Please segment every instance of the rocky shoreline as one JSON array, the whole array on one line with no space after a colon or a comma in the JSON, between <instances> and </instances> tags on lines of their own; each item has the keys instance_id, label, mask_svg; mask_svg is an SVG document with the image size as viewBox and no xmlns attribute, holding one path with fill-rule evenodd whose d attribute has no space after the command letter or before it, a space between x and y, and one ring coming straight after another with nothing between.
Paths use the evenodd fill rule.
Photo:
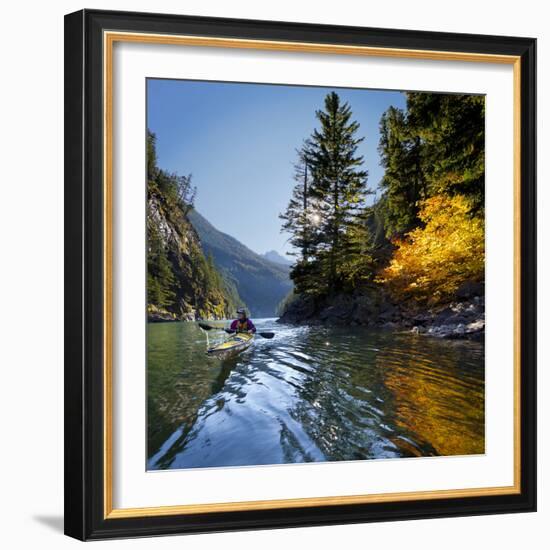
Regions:
<instances>
[{"instance_id":1,"label":"rocky shoreline","mask_svg":"<svg viewBox=\"0 0 550 550\"><path fill-rule=\"evenodd\" d=\"M432 307L421 308L408 304L396 304L383 292L375 287L358 291L352 294L341 294L321 301L300 297L293 301L277 322L302 325L362 326L404 330L417 334L423 334L438 338L483 340L485 331L485 306L483 285L478 283L466 283L457 292L452 301Z\"/></svg>"},{"instance_id":2,"label":"rocky shoreline","mask_svg":"<svg viewBox=\"0 0 550 550\"><path fill-rule=\"evenodd\" d=\"M149 305L147 311L147 322L153 323L170 322L193 321L203 320L202 319L195 310L185 313L179 315L157 307ZM213 319L218 319L218 316L212 316Z\"/></svg>"},{"instance_id":3,"label":"rocky shoreline","mask_svg":"<svg viewBox=\"0 0 550 550\"><path fill-rule=\"evenodd\" d=\"M175 314L170 313L166 311L157 311L155 312L148 312L147 317L147 321L152 323L169 322L175 322L185 320L195 320L193 319L182 319L178 318Z\"/></svg>"}]
</instances>

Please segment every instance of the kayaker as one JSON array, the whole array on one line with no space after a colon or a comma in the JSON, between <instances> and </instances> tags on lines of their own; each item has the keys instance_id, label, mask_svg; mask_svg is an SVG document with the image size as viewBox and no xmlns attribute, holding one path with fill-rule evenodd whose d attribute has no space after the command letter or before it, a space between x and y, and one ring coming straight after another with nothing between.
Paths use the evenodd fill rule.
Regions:
<instances>
[{"instance_id":1,"label":"kayaker","mask_svg":"<svg viewBox=\"0 0 550 550\"><path fill-rule=\"evenodd\" d=\"M256 333L256 328L251 320L247 316L246 310L243 308L238 308L237 313L238 319L234 320L231 325L229 329L239 332Z\"/></svg>"}]
</instances>

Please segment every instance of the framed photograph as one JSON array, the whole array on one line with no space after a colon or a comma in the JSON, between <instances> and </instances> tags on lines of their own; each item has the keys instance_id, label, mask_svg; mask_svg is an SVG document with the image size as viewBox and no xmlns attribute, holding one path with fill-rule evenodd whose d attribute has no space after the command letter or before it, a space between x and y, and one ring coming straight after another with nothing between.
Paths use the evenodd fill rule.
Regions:
<instances>
[{"instance_id":1,"label":"framed photograph","mask_svg":"<svg viewBox=\"0 0 550 550\"><path fill-rule=\"evenodd\" d=\"M536 474L535 39L137 13L84 10L65 16L65 532L80 540L531 511L536 510Z\"/></svg>"}]
</instances>

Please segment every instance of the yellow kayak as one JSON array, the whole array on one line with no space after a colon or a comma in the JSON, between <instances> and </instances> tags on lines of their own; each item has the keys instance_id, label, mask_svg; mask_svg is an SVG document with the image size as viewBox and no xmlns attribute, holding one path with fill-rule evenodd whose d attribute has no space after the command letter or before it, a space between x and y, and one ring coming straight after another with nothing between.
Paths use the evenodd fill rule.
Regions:
<instances>
[{"instance_id":1,"label":"yellow kayak","mask_svg":"<svg viewBox=\"0 0 550 550\"><path fill-rule=\"evenodd\" d=\"M236 333L223 342L213 346L207 349L207 354L211 356L217 357L222 359L234 356L248 348L253 342L254 338L254 334L244 333Z\"/></svg>"}]
</instances>

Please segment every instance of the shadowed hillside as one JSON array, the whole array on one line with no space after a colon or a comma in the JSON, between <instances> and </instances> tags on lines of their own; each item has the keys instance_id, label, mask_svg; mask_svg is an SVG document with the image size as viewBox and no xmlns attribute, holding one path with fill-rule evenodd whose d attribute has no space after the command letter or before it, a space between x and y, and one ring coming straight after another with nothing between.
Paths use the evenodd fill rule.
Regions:
<instances>
[{"instance_id":1,"label":"shadowed hillside","mask_svg":"<svg viewBox=\"0 0 550 550\"><path fill-rule=\"evenodd\" d=\"M232 237L218 230L195 210L191 210L188 215L190 221L199 235L205 253L213 255L216 265L225 277L233 282L239 294L250 309L251 315L257 317L266 317L275 316L278 304L287 294L291 287L287 266L277 264L254 252Z\"/></svg>"},{"instance_id":2,"label":"shadowed hillside","mask_svg":"<svg viewBox=\"0 0 550 550\"><path fill-rule=\"evenodd\" d=\"M271 250L261 255L268 260L274 263L290 267L292 265L292 261L278 253L276 250Z\"/></svg>"}]
</instances>

